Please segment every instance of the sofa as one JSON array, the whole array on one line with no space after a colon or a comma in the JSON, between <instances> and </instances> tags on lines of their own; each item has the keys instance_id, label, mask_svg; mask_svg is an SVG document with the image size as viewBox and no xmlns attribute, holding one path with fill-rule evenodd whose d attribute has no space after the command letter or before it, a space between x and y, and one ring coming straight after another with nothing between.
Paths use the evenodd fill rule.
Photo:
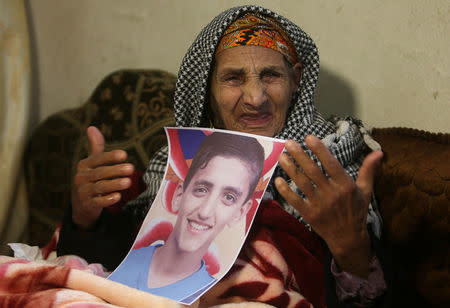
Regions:
<instances>
[{"instance_id":1,"label":"sofa","mask_svg":"<svg viewBox=\"0 0 450 308\"><path fill-rule=\"evenodd\" d=\"M49 241L54 230L58 227L65 209L70 201L70 190L78 161L87 156L88 146L86 130L91 124L99 127L106 139L106 150L125 149L140 175L144 171L150 158L156 150L166 143L164 126L174 126L173 111L173 95L176 79L175 75L159 70L119 70L108 75L100 82L87 102L79 108L62 111L49 117L36 128L29 141L24 160L30 215L28 227L29 244L43 246ZM450 225L449 221L450 189L450 134L436 134L409 128L373 128L372 135L381 145L385 155L376 177L375 190L384 223L384 239L386 247L390 250L394 267L394 302L397 307L450 307L450 255L449 251ZM127 191L124 199L132 199L139 192Z\"/></svg>"}]
</instances>

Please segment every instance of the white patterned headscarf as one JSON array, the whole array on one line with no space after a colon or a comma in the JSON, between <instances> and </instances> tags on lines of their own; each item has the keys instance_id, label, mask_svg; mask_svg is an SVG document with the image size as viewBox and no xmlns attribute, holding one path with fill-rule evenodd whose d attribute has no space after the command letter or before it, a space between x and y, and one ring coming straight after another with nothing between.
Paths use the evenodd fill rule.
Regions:
<instances>
[{"instance_id":1,"label":"white patterned headscarf","mask_svg":"<svg viewBox=\"0 0 450 308\"><path fill-rule=\"evenodd\" d=\"M304 139L307 135L312 134L323 140L332 154L337 158L349 175L356 179L359 168L365 155L369 150L368 144L374 144L360 121L349 117L342 119L334 118L327 121L319 114L314 104L314 93L319 73L319 58L316 45L304 31L287 19L270 10L257 6L241 6L226 10L211 21L199 34L185 55L179 70L174 97L175 124L180 127L208 127L210 122L208 109L209 87L210 74L213 70L215 50L228 26L244 14L251 14L270 17L279 23L293 44L303 68L300 83L289 108L284 127L275 138L296 140L305 148ZM142 194L136 201L130 203L127 208L133 208L137 216L145 215L151 202L156 194L162 179L167 157L167 148L163 148L151 161L148 169L144 178L148 185L147 191ZM369 210L368 221L379 236L381 228L381 222L373 201ZM302 218L292 207L284 202L285 209L300 219ZM277 194L273 187L267 190L277 199ZM283 171L278 169L277 174L287 178ZM315 161L320 165L316 158L308 151ZM145 206L137 206L145 203Z\"/></svg>"}]
</instances>

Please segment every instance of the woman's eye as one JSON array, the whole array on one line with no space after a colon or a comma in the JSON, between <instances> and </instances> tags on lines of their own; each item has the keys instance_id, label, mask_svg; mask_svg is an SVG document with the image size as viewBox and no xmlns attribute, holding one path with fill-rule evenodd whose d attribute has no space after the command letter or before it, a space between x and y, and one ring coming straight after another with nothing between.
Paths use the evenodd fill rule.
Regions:
<instances>
[{"instance_id":1,"label":"woman's eye","mask_svg":"<svg viewBox=\"0 0 450 308\"><path fill-rule=\"evenodd\" d=\"M231 75L224 76L223 81L228 84L240 84L242 80L240 79L242 79L240 75L233 75L235 74Z\"/></svg>"}]
</instances>

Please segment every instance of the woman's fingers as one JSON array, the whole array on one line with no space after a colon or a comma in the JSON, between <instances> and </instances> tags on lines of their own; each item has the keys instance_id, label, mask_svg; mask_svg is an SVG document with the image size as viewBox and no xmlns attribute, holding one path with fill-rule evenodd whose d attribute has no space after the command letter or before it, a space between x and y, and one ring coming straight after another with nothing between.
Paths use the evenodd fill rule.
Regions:
<instances>
[{"instance_id":1,"label":"woman's fingers","mask_svg":"<svg viewBox=\"0 0 450 308\"><path fill-rule=\"evenodd\" d=\"M282 153L279 159L279 163L280 165L294 182L299 189L306 195L311 199L314 192L314 187L309 177L304 174L302 170L297 167L292 160L286 153Z\"/></svg>"},{"instance_id":2,"label":"woman's fingers","mask_svg":"<svg viewBox=\"0 0 450 308\"><path fill-rule=\"evenodd\" d=\"M310 135L305 138L305 142L308 147L316 156L320 162L325 171L328 175L334 182L338 182L345 181L349 180L350 178L343 168L339 162L322 142L319 138Z\"/></svg>"},{"instance_id":3,"label":"woman's fingers","mask_svg":"<svg viewBox=\"0 0 450 308\"><path fill-rule=\"evenodd\" d=\"M283 178L279 177L278 176L275 180L275 185L278 191L285 200L304 216L307 212L307 205L306 201L290 188L288 184Z\"/></svg>"}]
</instances>

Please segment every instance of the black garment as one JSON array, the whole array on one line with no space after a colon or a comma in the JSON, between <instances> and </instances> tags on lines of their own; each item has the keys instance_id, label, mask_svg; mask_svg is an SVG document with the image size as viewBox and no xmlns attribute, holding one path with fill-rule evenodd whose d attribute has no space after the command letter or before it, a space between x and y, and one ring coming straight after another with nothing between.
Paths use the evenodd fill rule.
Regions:
<instances>
[{"instance_id":1,"label":"black garment","mask_svg":"<svg viewBox=\"0 0 450 308\"><path fill-rule=\"evenodd\" d=\"M103 210L101 215L96 224L90 231L81 231L72 221L72 216L71 207L69 207L64 216L57 246L57 256L72 254L83 257L88 263L99 263L103 265L110 271L115 269L125 257L131 247L136 235L136 225L131 217L126 212L122 212L118 215L114 215L107 210Z\"/></svg>"}]
</instances>

